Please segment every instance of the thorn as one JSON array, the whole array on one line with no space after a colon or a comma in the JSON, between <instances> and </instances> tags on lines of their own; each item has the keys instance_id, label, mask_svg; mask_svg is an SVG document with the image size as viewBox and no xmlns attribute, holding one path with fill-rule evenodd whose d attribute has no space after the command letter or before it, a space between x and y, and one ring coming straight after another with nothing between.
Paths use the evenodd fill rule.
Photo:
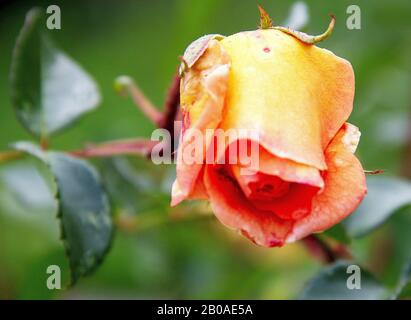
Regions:
<instances>
[{"instance_id":1,"label":"thorn","mask_svg":"<svg viewBox=\"0 0 411 320\"><path fill-rule=\"evenodd\" d=\"M273 22L272 20L266 11L259 5L257 5L260 13L260 29L268 29L272 27Z\"/></svg>"},{"instance_id":2,"label":"thorn","mask_svg":"<svg viewBox=\"0 0 411 320\"><path fill-rule=\"evenodd\" d=\"M381 174L385 172L383 169L379 169L375 170L364 170L364 173L367 174L374 175Z\"/></svg>"}]
</instances>

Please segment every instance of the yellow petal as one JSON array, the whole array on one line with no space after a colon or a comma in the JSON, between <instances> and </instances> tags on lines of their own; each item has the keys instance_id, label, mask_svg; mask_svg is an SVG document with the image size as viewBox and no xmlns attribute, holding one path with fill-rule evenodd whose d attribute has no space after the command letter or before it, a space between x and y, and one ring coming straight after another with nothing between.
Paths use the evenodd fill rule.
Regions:
<instances>
[{"instance_id":1,"label":"yellow petal","mask_svg":"<svg viewBox=\"0 0 411 320\"><path fill-rule=\"evenodd\" d=\"M188 197L193 190L201 170L207 149L213 136L205 133L207 129L215 129L221 121L227 87L230 63L230 59L218 40L211 40L208 44L208 48L195 64L185 72L181 82L181 108L184 119L184 123L177 156L177 178L173 185L172 194L172 205L176 205L183 200ZM193 143L196 133L201 133L204 140L201 148L197 148ZM195 163L189 163L185 160L187 156L196 159ZM193 151L194 155L190 155Z\"/></svg>"},{"instance_id":2,"label":"yellow petal","mask_svg":"<svg viewBox=\"0 0 411 320\"><path fill-rule=\"evenodd\" d=\"M231 67L223 120L219 127L225 130L229 128L255 130L259 133L260 142L262 146L278 157L288 159L323 170L327 167L323 152L329 142L346 120L351 112L354 94L354 75L350 63L327 50L305 44L293 37L277 30L268 29L240 33L224 38L221 43L231 58Z\"/></svg>"}]
</instances>

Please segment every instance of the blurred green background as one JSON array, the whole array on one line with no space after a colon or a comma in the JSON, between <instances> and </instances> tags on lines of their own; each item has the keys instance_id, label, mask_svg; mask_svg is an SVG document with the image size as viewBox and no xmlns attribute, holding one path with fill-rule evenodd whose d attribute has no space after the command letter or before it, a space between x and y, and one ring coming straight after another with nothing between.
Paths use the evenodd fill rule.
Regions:
<instances>
[{"instance_id":1,"label":"blurred green background","mask_svg":"<svg viewBox=\"0 0 411 320\"><path fill-rule=\"evenodd\" d=\"M57 264L63 267L63 278L69 276L48 190L40 176L28 168L27 163L19 162L0 166L0 298L192 298L267 299L294 298L320 265L297 243L281 249L259 248L225 228L211 218L172 224L165 224L135 232L117 231L112 247L105 261L95 274L80 281L76 288L51 292L45 285L47 265ZM51 145L54 149L67 150L81 147L84 143L142 136L149 137L154 128L134 106L130 100L117 96L113 89L113 79L122 73L133 76L145 92L158 106L162 106L166 91L178 64L178 58L190 42L206 33L230 34L256 28L259 19L255 1L214 0L90 1L6 1L0 3L0 149L5 150L12 141L31 139L15 118L10 102L8 80L12 49L26 12L34 5L46 7L50 4L59 4L62 14L62 29L52 32L55 42L94 76L101 89L103 101L98 110L86 116L76 125L53 138ZM366 170L385 169L387 175L399 175L406 165L403 157L411 109L411 2L407 0L319 1L306 1L309 8L310 21L304 31L311 34L321 33L328 24L330 11L337 16L337 24L333 36L320 45L351 61L356 74L356 89L355 106L350 121L361 128L362 136L358 154ZM117 159L113 161L94 161L102 169L109 188L122 205L115 206L129 215L148 213L162 217L166 212L171 168L160 169L135 159ZM394 285L399 270L411 251L409 212L404 211L390 219L389 223L367 237L355 240L352 245L355 258L373 270L386 285ZM269 12L277 25L287 18L292 1L260 0L259 4ZM347 16L346 9L352 3L361 7L362 30L347 30L345 23Z\"/></svg>"}]
</instances>

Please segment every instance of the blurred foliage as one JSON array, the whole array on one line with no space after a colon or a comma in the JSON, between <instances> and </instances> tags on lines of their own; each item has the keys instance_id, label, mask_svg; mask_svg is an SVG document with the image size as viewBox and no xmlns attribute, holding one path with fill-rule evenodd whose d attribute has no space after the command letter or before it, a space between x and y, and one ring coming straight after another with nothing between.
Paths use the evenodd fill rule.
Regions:
<instances>
[{"instance_id":1,"label":"blurred foliage","mask_svg":"<svg viewBox=\"0 0 411 320\"><path fill-rule=\"evenodd\" d=\"M170 183L173 179L172 168L162 168L133 157L92 161L99 168L115 209L114 219L124 230L118 230L107 258L94 275L80 280L76 287L59 291L50 291L45 286L47 265L61 265L63 278L69 279L69 268L64 256L63 244L58 241L59 233L52 193L39 163L30 158L0 165L0 298L251 298L259 299L294 298L300 295L305 284L320 269L320 265L309 256L300 244L292 244L280 249L268 249L257 247L222 226L203 212L208 210L205 204L190 204L180 209L202 218L175 223L168 222L168 215L175 212L168 208ZM239 31L257 28L258 14L255 1L214 0L108 1L89 0L80 2L54 1L62 10L62 29L51 32L55 43L83 66L99 84L103 98L99 110L85 116L76 126L52 138L51 147L57 150L68 150L80 148L85 142L150 135L153 127L135 108L130 100L118 98L112 87L113 79L120 74L131 74L158 106L162 105L165 93L178 64L177 58L191 41L206 33L232 34ZM349 30L345 27L346 9L351 1L312 1L307 1L310 19L304 31L317 35L328 23L328 13L333 12L337 17L337 25L332 37L320 45L349 60L353 65L356 75L356 94L354 111L349 121L360 127L362 136L358 154L366 169L385 169L385 177L398 175L403 164L402 156L411 110L411 2L407 0L356 1L362 12L362 30ZM411 214L407 199L389 212L388 221L366 236L352 239L350 245L355 260L377 276L377 281L403 296L409 295L409 262L411 258ZM6 150L11 142L31 138L16 121L11 102L8 82L12 50L27 11L34 5L47 6L49 1L0 1L0 150ZM277 25L286 20L292 1L277 1L263 0L259 1ZM340 226L324 235L348 243L345 230ZM144 215L156 217L147 226L139 226L137 218ZM382 201L394 191L386 187L378 197Z\"/></svg>"},{"instance_id":2,"label":"blurred foliage","mask_svg":"<svg viewBox=\"0 0 411 320\"><path fill-rule=\"evenodd\" d=\"M377 300L385 298L387 294L383 286L368 272L362 269L361 276L361 284L359 281L360 290L347 290L347 277L351 275L354 276L354 271L347 272L352 264L352 262L344 261L339 261L334 264L326 267L315 277L309 282L299 298L301 299L326 300L360 299L363 300ZM355 283L355 278L348 282L353 286Z\"/></svg>"},{"instance_id":3,"label":"blurred foliage","mask_svg":"<svg viewBox=\"0 0 411 320\"><path fill-rule=\"evenodd\" d=\"M396 178L382 177L374 177L376 176L367 178L368 195L353 214L348 217L342 224L349 235L355 237L359 237L365 235L385 222L391 215L395 213L403 207L411 204L411 183L407 181Z\"/></svg>"}]
</instances>

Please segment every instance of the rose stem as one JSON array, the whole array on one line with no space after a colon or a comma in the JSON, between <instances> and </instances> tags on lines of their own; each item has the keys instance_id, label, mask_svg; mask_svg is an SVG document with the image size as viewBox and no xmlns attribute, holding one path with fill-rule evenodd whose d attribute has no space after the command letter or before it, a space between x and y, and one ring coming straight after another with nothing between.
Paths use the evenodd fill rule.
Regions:
<instances>
[{"instance_id":1,"label":"rose stem","mask_svg":"<svg viewBox=\"0 0 411 320\"><path fill-rule=\"evenodd\" d=\"M411 111L408 116L408 121L406 139L404 147L404 152L402 162L401 170L400 172L402 176L406 178L411 179Z\"/></svg>"},{"instance_id":2,"label":"rose stem","mask_svg":"<svg viewBox=\"0 0 411 320\"><path fill-rule=\"evenodd\" d=\"M177 71L172 80L172 82L168 90L165 102L164 109L161 120L158 126L167 130L171 133L174 129L174 122L177 118L180 104L180 77Z\"/></svg>"},{"instance_id":3,"label":"rose stem","mask_svg":"<svg viewBox=\"0 0 411 320\"><path fill-rule=\"evenodd\" d=\"M138 138L136 139L122 140L107 142L100 144L90 144L83 149L69 152L72 156L85 158L100 157L105 157L117 155L137 155L146 156L150 155L152 148L159 142L146 139Z\"/></svg>"},{"instance_id":4,"label":"rose stem","mask_svg":"<svg viewBox=\"0 0 411 320\"><path fill-rule=\"evenodd\" d=\"M125 76L119 76L115 81L115 89L119 94L124 95L128 94L133 100L135 104L145 115L149 119L156 125L158 126L161 121L163 117L162 112L157 109L152 103L144 94L138 85L134 81L131 77Z\"/></svg>"},{"instance_id":5,"label":"rose stem","mask_svg":"<svg viewBox=\"0 0 411 320\"><path fill-rule=\"evenodd\" d=\"M338 258L336 254L325 242L314 235L310 235L303 239L302 238L302 242L307 249L312 255L323 263L328 264L335 262Z\"/></svg>"}]
</instances>

